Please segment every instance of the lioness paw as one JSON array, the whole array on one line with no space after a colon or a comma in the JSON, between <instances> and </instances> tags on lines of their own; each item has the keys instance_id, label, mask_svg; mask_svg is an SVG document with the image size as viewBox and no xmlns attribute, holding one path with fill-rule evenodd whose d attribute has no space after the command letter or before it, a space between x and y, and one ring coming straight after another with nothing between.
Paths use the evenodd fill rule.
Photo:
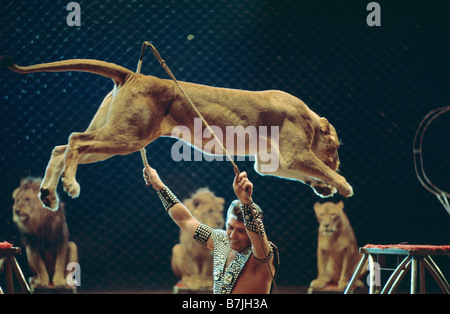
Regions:
<instances>
[{"instance_id":1,"label":"lioness paw","mask_svg":"<svg viewBox=\"0 0 450 314\"><path fill-rule=\"evenodd\" d=\"M54 286L58 287L62 287L66 286L67 283L64 277L62 276L56 276L56 274L53 278L52 283L53 281Z\"/></svg>"},{"instance_id":2,"label":"lioness paw","mask_svg":"<svg viewBox=\"0 0 450 314\"><path fill-rule=\"evenodd\" d=\"M316 279L314 280L310 283L310 287L312 288L321 289L319 288L324 288L326 286L327 282L324 280L320 279Z\"/></svg>"},{"instance_id":3,"label":"lioness paw","mask_svg":"<svg viewBox=\"0 0 450 314\"><path fill-rule=\"evenodd\" d=\"M186 285L189 289L194 290L198 290L200 289L202 284L201 280L198 276L192 275L194 276L183 276L182 281L182 283Z\"/></svg>"},{"instance_id":4,"label":"lioness paw","mask_svg":"<svg viewBox=\"0 0 450 314\"><path fill-rule=\"evenodd\" d=\"M339 280L338 285L338 290L342 291L346 291L345 290L348 284L348 281L345 281Z\"/></svg>"},{"instance_id":5,"label":"lioness paw","mask_svg":"<svg viewBox=\"0 0 450 314\"><path fill-rule=\"evenodd\" d=\"M80 192L80 185L74 180L68 180L64 178L62 178L63 186L64 191L68 193L72 198L76 198L79 196Z\"/></svg>"},{"instance_id":6,"label":"lioness paw","mask_svg":"<svg viewBox=\"0 0 450 314\"><path fill-rule=\"evenodd\" d=\"M41 187L38 196L42 203L45 208L54 211L58 210L59 206L59 200L55 192L50 192L50 190L46 188Z\"/></svg>"},{"instance_id":7,"label":"lioness paw","mask_svg":"<svg viewBox=\"0 0 450 314\"><path fill-rule=\"evenodd\" d=\"M344 196L344 197L349 198L347 197L352 197L353 195L353 190L352 186L350 186L347 182L347 184L344 190L338 192Z\"/></svg>"},{"instance_id":8,"label":"lioness paw","mask_svg":"<svg viewBox=\"0 0 450 314\"><path fill-rule=\"evenodd\" d=\"M321 184L323 185L311 186L316 194L321 197L324 198L330 197L334 195L337 191L338 190L334 187L330 185L329 185Z\"/></svg>"},{"instance_id":9,"label":"lioness paw","mask_svg":"<svg viewBox=\"0 0 450 314\"><path fill-rule=\"evenodd\" d=\"M32 286L39 287L48 287L50 282L48 276L49 275L38 275L30 278L30 283Z\"/></svg>"}]
</instances>

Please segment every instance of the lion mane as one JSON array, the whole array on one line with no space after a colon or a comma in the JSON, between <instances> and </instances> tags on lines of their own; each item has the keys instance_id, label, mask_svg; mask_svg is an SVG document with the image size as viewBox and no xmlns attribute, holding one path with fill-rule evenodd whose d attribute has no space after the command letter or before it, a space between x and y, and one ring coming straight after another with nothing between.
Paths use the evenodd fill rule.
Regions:
<instances>
[{"instance_id":1,"label":"lion mane","mask_svg":"<svg viewBox=\"0 0 450 314\"><path fill-rule=\"evenodd\" d=\"M44 245L46 246L51 245L58 246L63 242L68 240L68 228L66 223L64 203L60 202L58 211L52 212L42 206L37 196L39 192L42 179L34 177L28 177L20 180L20 186L14 190L12 197L14 201L13 210L13 220L22 235L23 245L32 245L38 247ZM21 201L29 203L27 207L19 208ZM31 197L35 194L35 198Z\"/></svg>"},{"instance_id":2,"label":"lion mane","mask_svg":"<svg viewBox=\"0 0 450 314\"><path fill-rule=\"evenodd\" d=\"M32 177L28 177L20 180L20 186L13 191L12 197L14 201L12 217L13 221L22 235L22 242L26 249L27 257L30 268L37 276L34 280L37 285L47 286L50 282L51 275L53 284L59 286L66 284L65 273L68 262L78 262L77 249L75 243L69 241L69 233L65 215L64 203L60 202L58 211L53 212L44 208L38 197L40 186L42 182L42 178Z\"/></svg>"}]
</instances>

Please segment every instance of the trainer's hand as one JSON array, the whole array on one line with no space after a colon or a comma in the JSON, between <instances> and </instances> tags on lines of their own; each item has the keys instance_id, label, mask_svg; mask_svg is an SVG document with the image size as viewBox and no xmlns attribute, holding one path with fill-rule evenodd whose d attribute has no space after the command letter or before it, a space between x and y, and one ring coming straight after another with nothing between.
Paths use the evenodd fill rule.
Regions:
<instances>
[{"instance_id":1,"label":"trainer's hand","mask_svg":"<svg viewBox=\"0 0 450 314\"><path fill-rule=\"evenodd\" d=\"M156 170L148 165L146 165L146 166L143 170L143 175L146 185L152 185L153 188L158 191L162 189L166 186L164 184L160 178Z\"/></svg>"},{"instance_id":2,"label":"trainer's hand","mask_svg":"<svg viewBox=\"0 0 450 314\"><path fill-rule=\"evenodd\" d=\"M248 204L252 202L252 198L251 198L253 190L253 185L247 177L247 173L245 171L238 174L235 178L234 182L233 183L233 188L235 192L236 195L242 204Z\"/></svg>"}]
</instances>

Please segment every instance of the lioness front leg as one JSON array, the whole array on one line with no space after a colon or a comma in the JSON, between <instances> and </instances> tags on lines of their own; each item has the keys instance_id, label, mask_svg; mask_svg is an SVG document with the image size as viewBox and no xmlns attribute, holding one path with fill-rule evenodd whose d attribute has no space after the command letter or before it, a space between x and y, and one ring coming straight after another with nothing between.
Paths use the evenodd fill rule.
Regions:
<instances>
[{"instance_id":1,"label":"lioness front leg","mask_svg":"<svg viewBox=\"0 0 450 314\"><path fill-rule=\"evenodd\" d=\"M338 283L338 289L344 291L348 284L353 274L354 270L354 263L352 263L353 257L353 253L350 249L350 248L345 249L342 254L343 255L342 268ZM356 283L357 288L358 287L362 287L363 286L362 281L358 279Z\"/></svg>"},{"instance_id":2,"label":"lioness front leg","mask_svg":"<svg viewBox=\"0 0 450 314\"><path fill-rule=\"evenodd\" d=\"M268 175L275 176L283 178L291 179L302 182L305 184L310 186L317 195L323 198L330 197L334 195L337 191L336 187L325 183L309 176L301 174L297 171L295 171L284 169L280 164L275 171L267 172L269 171L263 171L261 166L265 163L257 156L255 163L255 171L262 175Z\"/></svg>"},{"instance_id":3,"label":"lioness front leg","mask_svg":"<svg viewBox=\"0 0 450 314\"><path fill-rule=\"evenodd\" d=\"M255 170L259 173L265 175L270 175L293 179L304 183L310 185L319 196L324 197L328 197L333 195L337 191L345 197L349 197L353 195L352 187L346 182L345 178L338 174L317 157L311 149L311 144L306 140L309 138L306 132L294 127L292 121L286 121L281 128L278 139L279 144L270 146L278 152L276 153L271 151L270 158L278 158L278 168L270 164L274 162L273 160L263 162L259 152L255 165ZM262 168L269 169L263 172Z\"/></svg>"},{"instance_id":4,"label":"lioness front leg","mask_svg":"<svg viewBox=\"0 0 450 314\"><path fill-rule=\"evenodd\" d=\"M295 172L315 178L322 181L326 184L331 186L336 187L339 193L345 197L350 197L353 195L353 191L352 187L348 184L344 177L338 174L322 162L313 152L309 151L303 151L299 156L295 156L293 160L292 159L287 163L282 164L283 158L280 158L281 163L280 163L282 167L290 171Z\"/></svg>"},{"instance_id":5,"label":"lioness front leg","mask_svg":"<svg viewBox=\"0 0 450 314\"><path fill-rule=\"evenodd\" d=\"M62 175L62 180L64 189L68 194L74 198L78 197L80 192L80 186L76 180L76 172L79 163L87 163L106 159L116 155L126 155L135 152L144 147L148 144L146 138L139 140L139 137L134 134L126 133L127 130L119 130L113 126L105 126L93 132L77 133L72 133L69 138L69 143L66 152L64 169ZM85 158L87 154L89 157Z\"/></svg>"},{"instance_id":6,"label":"lioness front leg","mask_svg":"<svg viewBox=\"0 0 450 314\"><path fill-rule=\"evenodd\" d=\"M326 269L328 261L329 255L328 257L328 253L323 250L319 249L318 251L317 249L317 265L318 277L315 279L310 283L310 287L313 288L319 289L324 288L331 279L327 276L327 272Z\"/></svg>"}]
</instances>

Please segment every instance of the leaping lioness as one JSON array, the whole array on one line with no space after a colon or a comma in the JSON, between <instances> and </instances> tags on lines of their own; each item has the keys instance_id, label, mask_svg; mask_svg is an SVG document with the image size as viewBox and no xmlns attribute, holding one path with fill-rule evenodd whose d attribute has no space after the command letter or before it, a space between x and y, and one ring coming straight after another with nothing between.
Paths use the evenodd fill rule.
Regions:
<instances>
[{"instance_id":1,"label":"leaping lioness","mask_svg":"<svg viewBox=\"0 0 450 314\"><path fill-rule=\"evenodd\" d=\"M71 134L67 145L57 146L53 149L40 190L40 197L45 207L54 210L58 208L56 187L61 176L65 192L75 198L80 194L80 187L75 177L78 164L85 164L103 160L115 155L125 155L138 151L161 136L172 136L172 130L178 126L185 126L193 130L194 120L197 116L173 81L148 75L138 74L118 65L97 60L85 59L76 59L26 66L17 66L9 56L2 56L0 60L0 65L19 73L78 71L94 73L110 78L114 81L114 88L104 99L90 124L85 132L75 132ZM184 82L178 82L183 89L209 124L219 127L225 135L226 126L256 127L265 126L269 131L273 125L279 128L278 142L271 141L271 133L263 135L268 148L278 153L278 166L275 171L266 171L262 168L267 162L260 155L258 150L250 149L255 145L245 145L246 149L245 153L239 152L236 146L228 153L233 156L242 155L255 156L255 170L262 175L271 175L296 180L310 185L318 195L325 197L333 195L337 191L345 197L352 196L353 190L343 177L336 173L340 163L337 151L339 143L335 128L324 118L319 116L311 110L299 99L285 92L272 90L258 92L214 87ZM191 138L181 138L201 150L210 139L203 139L194 143L194 131ZM224 138L224 147L229 148Z\"/></svg>"}]
</instances>

